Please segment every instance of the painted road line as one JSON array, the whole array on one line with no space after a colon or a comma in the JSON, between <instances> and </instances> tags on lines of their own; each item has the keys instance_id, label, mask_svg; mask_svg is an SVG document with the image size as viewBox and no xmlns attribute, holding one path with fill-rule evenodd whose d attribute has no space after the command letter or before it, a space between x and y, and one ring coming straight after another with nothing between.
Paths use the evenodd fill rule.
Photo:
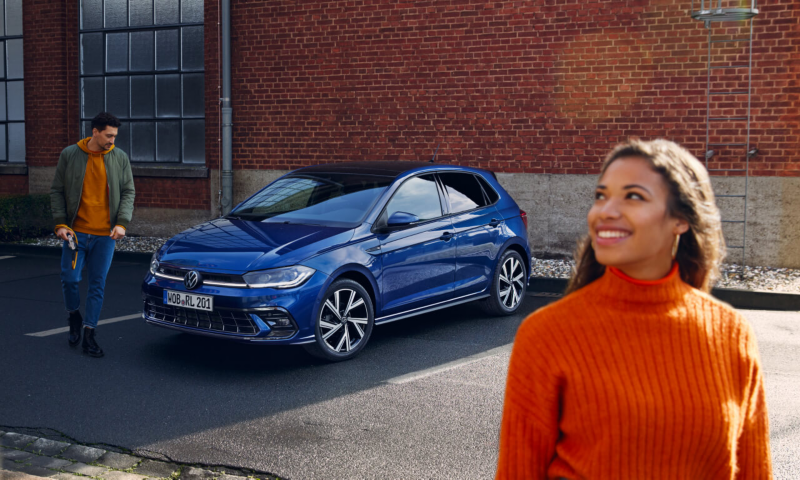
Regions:
<instances>
[{"instance_id":1,"label":"painted road line","mask_svg":"<svg viewBox=\"0 0 800 480\"><path fill-rule=\"evenodd\" d=\"M44 331L40 332L24 334L27 336L40 337L44 337L68 332L70 327L66 327L58 328ZM97 325L104 325L128 320L137 318L141 318L142 314L140 313L135 314L117 317L112 318L99 321Z\"/></svg>"},{"instance_id":2,"label":"painted road line","mask_svg":"<svg viewBox=\"0 0 800 480\"><path fill-rule=\"evenodd\" d=\"M436 374L472 363L488 357L510 352L512 347L513 343L498 347L457 360L434 367L392 378L386 381L386 383L397 384L403 384L424 378Z\"/></svg>"},{"instance_id":3,"label":"painted road line","mask_svg":"<svg viewBox=\"0 0 800 480\"><path fill-rule=\"evenodd\" d=\"M15 258L15 256L0 256L0 260Z\"/></svg>"}]
</instances>

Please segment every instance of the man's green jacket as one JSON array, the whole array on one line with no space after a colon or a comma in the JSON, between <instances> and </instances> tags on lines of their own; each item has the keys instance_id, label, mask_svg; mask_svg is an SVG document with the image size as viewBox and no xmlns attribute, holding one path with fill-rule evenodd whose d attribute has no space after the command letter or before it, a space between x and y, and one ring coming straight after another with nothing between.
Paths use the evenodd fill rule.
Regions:
<instances>
[{"instance_id":1,"label":"man's green jacket","mask_svg":"<svg viewBox=\"0 0 800 480\"><path fill-rule=\"evenodd\" d=\"M55 225L67 225L71 228L79 208L86 169L88 161L88 154L75 144L64 149L60 155L50 194L51 198L51 208ZM114 148L103 157L107 178L109 200L110 222L111 226L120 225L127 229L132 216L135 192L132 172L129 159L125 152L117 148Z\"/></svg>"}]
</instances>

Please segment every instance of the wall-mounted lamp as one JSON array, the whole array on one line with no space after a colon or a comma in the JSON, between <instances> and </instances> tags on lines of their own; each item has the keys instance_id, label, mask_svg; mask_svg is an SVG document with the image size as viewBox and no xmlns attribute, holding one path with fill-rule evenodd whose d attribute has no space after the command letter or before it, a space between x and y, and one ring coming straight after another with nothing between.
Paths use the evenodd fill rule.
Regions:
<instances>
[{"instance_id":1,"label":"wall-mounted lamp","mask_svg":"<svg viewBox=\"0 0 800 480\"><path fill-rule=\"evenodd\" d=\"M752 158L753 157L759 153L759 149L758 148L754 148L747 153L748 158Z\"/></svg>"},{"instance_id":2,"label":"wall-mounted lamp","mask_svg":"<svg viewBox=\"0 0 800 480\"><path fill-rule=\"evenodd\" d=\"M714 150L708 150L705 154L705 159L707 160L711 159L714 155L715 154Z\"/></svg>"}]
</instances>

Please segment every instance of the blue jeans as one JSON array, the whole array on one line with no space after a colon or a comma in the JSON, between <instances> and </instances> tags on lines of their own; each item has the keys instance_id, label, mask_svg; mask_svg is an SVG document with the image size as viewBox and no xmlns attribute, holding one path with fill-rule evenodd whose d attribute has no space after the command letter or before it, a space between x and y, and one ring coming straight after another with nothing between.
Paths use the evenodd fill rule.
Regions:
<instances>
[{"instance_id":1,"label":"blue jeans","mask_svg":"<svg viewBox=\"0 0 800 480\"><path fill-rule=\"evenodd\" d=\"M93 328L97 326L103 302L104 292L107 274L111 264L116 241L108 236L98 236L76 232L78 242L77 247L77 261L74 269L72 268L73 250L69 248L68 242L63 242L61 265L61 280L66 310L75 312L80 306L79 284L82 270L85 264L89 283L83 325Z\"/></svg>"}]
</instances>

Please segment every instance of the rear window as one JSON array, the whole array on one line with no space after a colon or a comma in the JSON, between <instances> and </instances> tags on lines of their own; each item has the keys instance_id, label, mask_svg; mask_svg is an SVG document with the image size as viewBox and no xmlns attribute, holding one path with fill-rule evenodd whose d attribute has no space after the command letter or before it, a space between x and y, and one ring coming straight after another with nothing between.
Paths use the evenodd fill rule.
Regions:
<instances>
[{"instance_id":1,"label":"rear window","mask_svg":"<svg viewBox=\"0 0 800 480\"><path fill-rule=\"evenodd\" d=\"M474 175L467 173L440 173L439 175L445 187L449 198L451 209L450 213L457 213L485 206L488 204L481 187Z\"/></svg>"},{"instance_id":2,"label":"rear window","mask_svg":"<svg viewBox=\"0 0 800 480\"><path fill-rule=\"evenodd\" d=\"M499 195L493 187L480 175L476 175L476 177L483 188L485 193L486 193L489 204L495 204L499 199Z\"/></svg>"}]
</instances>

